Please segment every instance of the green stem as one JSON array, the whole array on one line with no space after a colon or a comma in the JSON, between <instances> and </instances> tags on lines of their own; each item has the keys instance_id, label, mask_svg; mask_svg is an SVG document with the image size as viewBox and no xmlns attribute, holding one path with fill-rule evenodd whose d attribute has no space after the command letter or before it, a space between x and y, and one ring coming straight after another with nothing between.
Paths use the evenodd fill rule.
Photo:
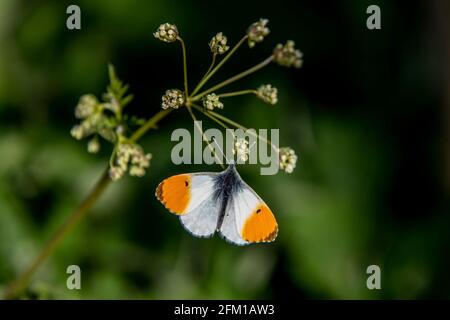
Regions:
<instances>
[{"instance_id":1,"label":"green stem","mask_svg":"<svg viewBox=\"0 0 450 320\"><path fill-rule=\"evenodd\" d=\"M182 39L183 38L178 37L179 42L180 41L182 48L183 62L183 66L184 82L185 96L186 98L189 97L188 88L187 68L187 63L186 50L184 42Z\"/></svg>"},{"instance_id":2,"label":"green stem","mask_svg":"<svg viewBox=\"0 0 450 320\"><path fill-rule=\"evenodd\" d=\"M12 282L8 285L2 297L7 300L16 298L25 288L34 274L42 263L49 257L66 236L89 211L88 211L96 202L106 189L112 180L109 177L109 166L104 172L94 187L77 209L70 214L64 223L53 235L30 266ZM161 110L152 117L131 136L130 140L134 142L141 138L149 129L154 128L157 123L167 115L170 113L170 110Z\"/></svg>"},{"instance_id":3,"label":"green stem","mask_svg":"<svg viewBox=\"0 0 450 320\"><path fill-rule=\"evenodd\" d=\"M210 115L230 124L231 125L237 128L239 128L245 131L249 129L236 122L220 114L213 111L206 111L205 109L205 112L210 114ZM279 152L279 148L274 145L268 140L264 138L258 134L253 133L253 131L249 130L248 133L271 146L272 149L278 153Z\"/></svg>"},{"instance_id":4,"label":"green stem","mask_svg":"<svg viewBox=\"0 0 450 320\"><path fill-rule=\"evenodd\" d=\"M271 55L263 61L256 65L220 83L203 92L192 97L191 101L197 101L203 96L207 94L215 91L225 86L246 76L259 70L267 65L273 61L273 55Z\"/></svg>"},{"instance_id":5,"label":"green stem","mask_svg":"<svg viewBox=\"0 0 450 320\"><path fill-rule=\"evenodd\" d=\"M132 142L135 142L141 138L149 129L153 129L156 128L156 124L173 110L174 109L164 109L166 110L161 110L152 117L144 124L137 130L133 133L129 140Z\"/></svg>"},{"instance_id":6,"label":"green stem","mask_svg":"<svg viewBox=\"0 0 450 320\"><path fill-rule=\"evenodd\" d=\"M202 78L199 83L201 83L210 72L215 64L216 59L217 55L216 53L213 53L212 60L210 65L207 71ZM195 94L196 91L194 90L193 94ZM194 89L198 90L197 87Z\"/></svg>"},{"instance_id":7,"label":"green stem","mask_svg":"<svg viewBox=\"0 0 450 320\"><path fill-rule=\"evenodd\" d=\"M213 153L215 157L218 161L220 165L222 168L223 169L225 168L221 160L214 151L209 142L203 131L200 127L197 122L197 120L190 106L186 106L187 109L191 116L193 120L195 125L199 131L202 136L202 138L206 144L207 144L210 149L211 153Z\"/></svg>"},{"instance_id":8,"label":"green stem","mask_svg":"<svg viewBox=\"0 0 450 320\"><path fill-rule=\"evenodd\" d=\"M211 77L216 73L243 43L248 37L246 34L229 52L220 62L209 74L202 79L192 93L192 96L196 94Z\"/></svg>"},{"instance_id":9,"label":"green stem","mask_svg":"<svg viewBox=\"0 0 450 320\"><path fill-rule=\"evenodd\" d=\"M7 287L3 297L5 300L14 299L17 295L21 293L28 283L32 276L38 268L51 254L62 241L67 233L71 231L78 222L82 219L104 191L111 181L108 174L109 168L107 168L102 175L93 189L81 204L67 219L64 223L54 234L43 248L38 256L28 268L13 282Z\"/></svg>"},{"instance_id":10,"label":"green stem","mask_svg":"<svg viewBox=\"0 0 450 320\"><path fill-rule=\"evenodd\" d=\"M223 128L228 129L230 128L223 122L219 120L205 111L202 107L196 104L192 104L192 108L193 107L209 118L223 127ZM234 136L234 133L233 134Z\"/></svg>"},{"instance_id":11,"label":"green stem","mask_svg":"<svg viewBox=\"0 0 450 320\"><path fill-rule=\"evenodd\" d=\"M257 94L257 91L252 89L248 90L244 90L232 92L220 94L217 96L220 98L232 97L241 95L250 94Z\"/></svg>"}]
</instances>

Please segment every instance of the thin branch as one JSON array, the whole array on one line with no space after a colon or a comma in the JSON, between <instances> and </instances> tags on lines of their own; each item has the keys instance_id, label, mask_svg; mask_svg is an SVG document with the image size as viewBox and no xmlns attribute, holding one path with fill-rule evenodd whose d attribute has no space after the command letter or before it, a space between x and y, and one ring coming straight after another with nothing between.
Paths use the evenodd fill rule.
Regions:
<instances>
[{"instance_id":1,"label":"thin branch","mask_svg":"<svg viewBox=\"0 0 450 320\"><path fill-rule=\"evenodd\" d=\"M229 129L229 126L228 126L223 122L213 116L205 111L202 107L196 104L192 104L193 107L209 118L223 127L223 128L228 129ZM234 136L234 133L233 134Z\"/></svg>"},{"instance_id":2,"label":"thin branch","mask_svg":"<svg viewBox=\"0 0 450 320\"><path fill-rule=\"evenodd\" d=\"M182 47L183 65L184 83L185 94L186 98L189 97L188 89L188 85L187 68L187 58L185 45L183 40L181 39L183 38L178 37L178 39L180 42Z\"/></svg>"},{"instance_id":3,"label":"thin branch","mask_svg":"<svg viewBox=\"0 0 450 320\"><path fill-rule=\"evenodd\" d=\"M82 218L86 215L88 211L94 204L109 184L110 184L111 180L108 173L109 168L106 169L96 184L94 188L88 195L78 208L70 215L64 223L54 234L43 248L38 256L28 268L13 282L7 287L3 297L6 300L12 299L22 292L38 268L51 254L64 238L67 233L71 231Z\"/></svg>"},{"instance_id":4,"label":"thin branch","mask_svg":"<svg viewBox=\"0 0 450 320\"><path fill-rule=\"evenodd\" d=\"M173 109L164 109L166 110L161 110L152 117L137 130L133 133L129 140L132 142L135 142L141 138L148 130L156 128L156 124L162 119L170 113Z\"/></svg>"},{"instance_id":5,"label":"thin branch","mask_svg":"<svg viewBox=\"0 0 450 320\"><path fill-rule=\"evenodd\" d=\"M216 61L217 54L213 52L212 59L211 63L208 69L204 75L201 79L199 83L201 83L210 72L214 66ZM196 91L194 90L193 94L195 94ZM198 90L197 87L194 89Z\"/></svg>"},{"instance_id":6,"label":"thin branch","mask_svg":"<svg viewBox=\"0 0 450 320\"><path fill-rule=\"evenodd\" d=\"M240 124L220 114L213 111L207 111L205 110L206 113L208 113L214 117L224 121L237 128L239 128L245 131L248 130L248 133L266 143L271 146L272 149L278 153L279 152L279 148L272 144L271 141L264 138L258 134L253 133L253 131L248 129Z\"/></svg>"},{"instance_id":7,"label":"thin branch","mask_svg":"<svg viewBox=\"0 0 450 320\"><path fill-rule=\"evenodd\" d=\"M232 92L220 94L217 96L220 98L224 98L231 97L248 94L257 94L257 91L253 89L248 89L250 90L244 90Z\"/></svg>"},{"instance_id":8,"label":"thin branch","mask_svg":"<svg viewBox=\"0 0 450 320\"><path fill-rule=\"evenodd\" d=\"M202 79L192 93L192 96L196 94L203 86L225 63L234 53L242 44L248 37L246 34L229 52L220 62L207 76Z\"/></svg>"},{"instance_id":9,"label":"thin branch","mask_svg":"<svg viewBox=\"0 0 450 320\"><path fill-rule=\"evenodd\" d=\"M222 168L223 169L225 168L221 160L217 155L209 142L203 131L200 127L197 122L197 120L190 106L186 106L187 109L191 116L193 120L195 125L199 131L202 136L202 138L204 141L208 146L211 152L212 152Z\"/></svg>"},{"instance_id":10,"label":"thin branch","mask_svg":"<svg viewBox=\"0 0 450 320\"><path fill-rule=\"evenodd\" d=\"M207 94L215 91L227 85L240 79L257 71L266 66L273 61L274 57L272 55L267 58L258 64L232 77L214 86L209 89L204 91L197 95L192 97L191 101L196 101L198 100L203 96Z\"/></svg>"}]
</instances>

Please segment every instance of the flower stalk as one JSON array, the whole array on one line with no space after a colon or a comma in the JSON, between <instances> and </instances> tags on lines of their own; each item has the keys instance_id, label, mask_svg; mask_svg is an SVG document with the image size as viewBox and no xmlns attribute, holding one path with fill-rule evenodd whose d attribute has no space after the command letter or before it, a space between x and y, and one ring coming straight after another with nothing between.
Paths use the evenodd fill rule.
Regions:
<instances>
[{"instance_id":1,"label":"flower stalk","mask_svg":"<svg viewBox=\"0 0 450 320\"><path fill-rule=\"evenodd\" d=\"M187 106L187 109L196 127L200 133L204 141L208 146L211 152L212 153L213 153L218 162L223 169L225 168L221 160L214 151L214 150L211 145L210 142L199 125L195 116L191 108L191 106Z\"/></svg>"},{"instance_id":2,"label":"flower stalk","mask_svg":"<svg viewBox=\"0 0 450 320\"><path fill-rule=\"evenodd\" d=\"M221 88L232 83L261 69L266 66L272 62L274 58L273 55L272 55L267 58L261 62L254 66L228 79L196 95L191 98L191 101L198 101L200 98L209 93L216 91Z\"/></svg>"},{"instance_id":3,"label":"flower stalk","mask_svg":"<svg viewBox=\"0 0 450 320\"><path fill-rule=\"evenodd\" d=\"M177 37L180 42L182 47L183 65L184 84L185 94L186 97L189 97L188 90L188 85L187 66L187 60L186 49L185 44L181 37Z\"/></svg>"},{"instance_id":4,"label":"flower stalk","mask_svg":"<svg viewBox=\"0 0 450 320\"><path fill-rule=\"evenodd\" d=\"M216 67L212 70L201 80L192 93L192 96L196 94L206 83L225 63L236 51L246 40L248 37L246 34L228 53L219 63Z\"/></svg>"},{"instance_id":5,"label":"flower stalk","mask_svg":"<svg viewBox=\"0 0 450 320\"><path fill-rule=\"evenodd\" d=\"M232 92L220 94L218 94L219 99L220 98L224 98L237 96L249 94L257 94L257 91L252 89L247 89L249 90L243 90Z\"/></svg>"}]
</instances>

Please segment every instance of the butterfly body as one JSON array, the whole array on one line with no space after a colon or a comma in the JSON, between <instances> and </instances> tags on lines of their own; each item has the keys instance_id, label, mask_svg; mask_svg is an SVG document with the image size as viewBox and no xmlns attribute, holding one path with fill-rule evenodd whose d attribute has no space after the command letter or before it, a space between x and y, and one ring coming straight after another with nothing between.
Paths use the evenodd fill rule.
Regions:
<instances>
[{"instance_id":1,"label":"butterfly body","mask_svg":"<svg viewBox=\"0 0 450 320\"><path fill-rule=\"evenodd\" d=\"M169 211L179 216L181 222L185 229L195 236L200 237L211 237L216 231L225 239L233 244L242 245L259 242L270 242L275 240L279 228L272 212L264 202L242 179L236 169L233 163L228 168L219 173L196 173L175 175L164 180L157 186L156 196Z\"/></svg>"}]
</instances>

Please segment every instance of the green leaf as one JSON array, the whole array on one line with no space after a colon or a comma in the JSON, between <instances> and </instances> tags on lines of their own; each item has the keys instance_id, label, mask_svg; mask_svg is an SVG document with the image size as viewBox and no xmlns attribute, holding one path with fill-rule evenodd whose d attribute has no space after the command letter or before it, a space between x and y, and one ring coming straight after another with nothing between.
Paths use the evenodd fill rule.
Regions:
<instances>
[{"instance_id":1,"label":"green leaf","mask_svg":"<svg viewBox=\"0 0 450 320\"><path fill-rule=\"evenodd\" d=\"M130 85L125 84L118 78L113 65L109 63L108 67L108 71L109 75L110 83L107 87L107 97L109 96L116 100L119 105L120 111L132 100L133 96L130 94L126 95Z\"/></svg>"}]
</instances>

